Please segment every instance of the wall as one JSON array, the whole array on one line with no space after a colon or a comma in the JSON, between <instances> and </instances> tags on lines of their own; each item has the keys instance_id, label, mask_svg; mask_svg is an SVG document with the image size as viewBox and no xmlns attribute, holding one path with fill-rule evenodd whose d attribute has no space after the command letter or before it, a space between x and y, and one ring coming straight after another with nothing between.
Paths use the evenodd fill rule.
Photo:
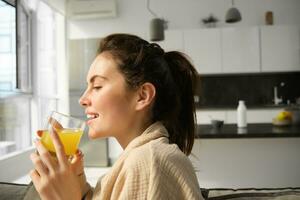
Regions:
<instances>
[{"instance_id":1,"label":"wall","mask_svg":"<svg viewBox=\"0 0 300 200\"><path fill-rule=\"evenodd\" d=\"M201 19L206 17L211 13L221 21L216 25L220 27L227 26L247 26L264 25L264 13L269 10L273 11L274 19L274 24L292 24L300 25L300 20L299 16L300 4L300 0L235 0L235 5L240 11L242 15L242 21L236 24L232 25L224 23L225 14L231 5L231 0L226 0L222 1L218 0L188 0L184 1L180 0L150 0L150 6L155 13L160 17L162 17L168 21L169 29L179 29L202 28ZM79 38L102 37L113 32L127 32L137 34L146 37L148 30L149 22L153 17L147 9L146 0L116 0L118 7L118 17L111 19L100 19L76 21L72 21L69 25L69 38ZM170 2L172 2L172 6L170 6Z\"/></svg>"},{"instance_id":2,"label":"wall","mask_svg":"<svg viewBox=\"0 0 300 200\"><path fill-rule=\"evenodd\" d=\"M62 14L65 14L66 12L65 13L66 9L66 0L42 0L47 4L53 9L57 11Z\"/></svg>"}]
</instances>

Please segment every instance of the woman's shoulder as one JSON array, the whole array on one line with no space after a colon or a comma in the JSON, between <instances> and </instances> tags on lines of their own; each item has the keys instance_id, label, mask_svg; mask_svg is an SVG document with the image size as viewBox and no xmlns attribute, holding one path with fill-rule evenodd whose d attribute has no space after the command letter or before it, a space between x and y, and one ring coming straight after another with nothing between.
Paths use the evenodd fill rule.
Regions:
<instances>
[{"instance_id":1,"label":"woman's shoulder","mask_svg":"<svg viewBox=\"0 0 300 200\"><path fill-rule=\"evenodd\" d=\"M188 193L192 194L196 193L198 194L199 187L195 171L191 162L188 157L180 150L176 144L169 144L169 141L167 137L161 137L136 148L132 151L126 160L126 174L132 174L139 175L138 177L151 181L155 181L158 185L163 184L167 181L172 182L174 187L179 188L177 192L186 191L183 193ZM155 191L159 191L162 189L157 187ZM168 191L173 189L170 188L165 188Z\"/></svg>"},{"instance_id":2,"label":"woman's shoulder","mask_svg":"<svg viewBox=\"0 0 300 200\"><path fill-rule=\"evenodd\" d=\"M126 159L126 163L132 165L138 164L141 163L148 163L150 161L151 157L150 155L151 155L150 149L148 144L144 144L131 150Z\"/></svg>"},{"instance_id":3,"label":"woman's shoulder","mask_svg":"<svg viewBox=\"0 0 300 200\"><path fill-rule=\"evenodd\" d=\"M188 157L180 150L176 144L169 144L169 140L165 137L162 137L151 141L132 150L129 155L126 162L131 164L129 165L138 165L145 164L150 165L155 163L156 166L160 165L161 167L168 166L175 166L186 168L191 168L192 166Z\"/></svg>"},{"instance_id":4,"label":"woman's shoulder","mask_svg":"<svg viewBox=\"0 0 300 200\"><path fill-rule=\"evenodd\" d=\"M156 140L149 143L149 147L153 158L157 162L161 164L170 164L174 166L178 166L180 164L186 165L190 166L190 161L188 157L183 153L177 145L178 144L170 144L168 139L166 138L161 138L160 140ZM183 167L185 166L180 166Z\"/></svg>"}]
</instances>

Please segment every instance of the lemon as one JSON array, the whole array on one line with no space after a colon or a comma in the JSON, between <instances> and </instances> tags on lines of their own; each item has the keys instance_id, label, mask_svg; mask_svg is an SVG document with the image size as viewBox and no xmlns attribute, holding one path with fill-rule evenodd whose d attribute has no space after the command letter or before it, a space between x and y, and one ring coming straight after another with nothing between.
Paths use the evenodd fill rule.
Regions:
<instances>
[{"instance_id":1,"label":"lemon","mask_svg":"<svg viewBox=\"0 0 300 200\"><path fill-rule=\"evenodd\" d=\"M276 115L277 120L281 121L286 120L291 120L292 116L291 112L287 111L280 111L282 112L278 113L277 117Z\"/></svg>"}]
</instances>

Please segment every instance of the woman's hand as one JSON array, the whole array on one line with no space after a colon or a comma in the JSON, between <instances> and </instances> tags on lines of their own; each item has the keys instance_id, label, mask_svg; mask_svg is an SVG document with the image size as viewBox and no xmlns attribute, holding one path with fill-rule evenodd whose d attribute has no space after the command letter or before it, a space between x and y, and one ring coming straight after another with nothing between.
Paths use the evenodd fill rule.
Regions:
<instances>
[{"instance_id":1,"label":"woman's hand","mask_svg":"<svg viewBox=\"0 0 300 200\"><path fill-rule=\"evenodd\" d=\"M83 153L79 150L77 150L76 154L70 158L69 157L70 164L71 162L71 167L74 173L76 174L79 181L81 190L81 194L84 195L87 193L90 188L89 184L87 183L86 178L84 171L84 168L83 163L84 165L83 158Z\"/></svg>"},{"instance_id":2,"label":"woman's hand","mask_svg":"<svg viewBox=\"0 0 300 200\"><path fill-rule=\"evenodd\" d=\"M83 169L83 155L79 152L74 156L72 158L68 158L65 153L64 148L55 130L52 130L50 135L56 150L56 158L52 157L39 140L38 139L35 143L38 153L32 153L31 158L35 169L30 172L30 176L37 191L42 199L81 199L82 194L85 189L86 182Z\"/></svg>"}]
</instances>

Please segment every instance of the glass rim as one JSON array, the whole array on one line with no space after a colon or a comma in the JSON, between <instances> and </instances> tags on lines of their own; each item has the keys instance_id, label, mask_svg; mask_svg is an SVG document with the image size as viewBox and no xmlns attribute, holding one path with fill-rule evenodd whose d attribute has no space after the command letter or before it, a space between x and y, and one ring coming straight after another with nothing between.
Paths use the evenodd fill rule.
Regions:
<instances>
[{"instance_id":1,"label":"glass rim","mask_svg":"<svg viewBox=\"0 0 300 200\"><path fill-rule=\"evenodd\" d=\"M51 111L51 114L49 116L50 118L53 114L57 114L63 116L67 118L69 118L73 120L75 120L81 122L85 124L85 121L81 119L68 115L57 111Z\"/></svg>"}]
</instances>

